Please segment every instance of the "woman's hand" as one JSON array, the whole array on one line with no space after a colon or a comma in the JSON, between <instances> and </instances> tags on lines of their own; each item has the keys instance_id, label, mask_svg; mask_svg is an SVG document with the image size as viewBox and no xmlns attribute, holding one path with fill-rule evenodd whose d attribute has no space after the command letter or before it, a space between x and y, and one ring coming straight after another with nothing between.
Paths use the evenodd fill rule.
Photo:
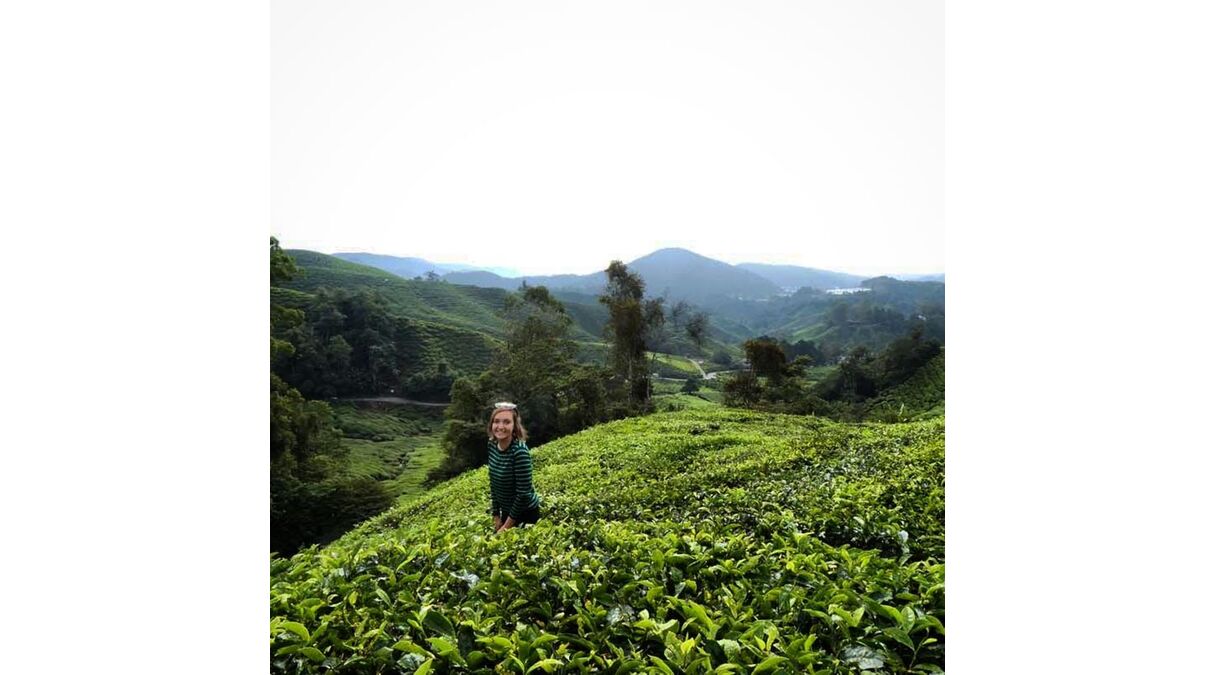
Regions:
<instances>
[{"instance_id":1,"label":"woman's hand","mask_svg":"<svg viewBox=\"0 0 1215 675\"><path fill-rule=\"evenodd\" d=\"M506 520L502 524L500 528L495 531L497 532L502 532L514 526L515 522L512 518L508 516Z\"/></svg>"},{"instance_id":2,"label":"woman's hand","mask_svg":"<svg viewBox=\"0 0 1215 675\"><path fill-rule=\"evenodd\" d=\"M502 525L502 521L500 515L493 515L493 528L495 533L501 529Z\"/></svg>"}]
</instances>

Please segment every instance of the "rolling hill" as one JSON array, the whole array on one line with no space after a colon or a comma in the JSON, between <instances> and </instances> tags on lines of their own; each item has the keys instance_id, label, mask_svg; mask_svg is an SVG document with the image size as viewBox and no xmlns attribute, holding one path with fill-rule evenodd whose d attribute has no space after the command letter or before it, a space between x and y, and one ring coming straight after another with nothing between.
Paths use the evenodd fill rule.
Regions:
<instances>
[{"instance_id":1,"label":"rolling hill","mask_svg":"<svg viewBox=\"0 0 1215 675\"><path fill-rule=\"evenodd\" d=\"M534 449L535 479L545 514L538 525L490 536L486 468L461 475L364 523L334 543L271 562L271 672L562 672L761 673L944 672L944 420L894 425L838 424L812 418L715 409L691 409L607 423Z\"/></svg>"},{"instance_id":2,"label":"rolling hill","mask_svg":"<svg viewBox=\"0 0 1215 675\"><path fill-rule=\"evenodd\" d=\"M628 262L629 268L643 278L651 295L698 303L723 298L761 299L803 287L821 290L857 287L869 277L799 266L758 263L729 264L680 248L664 248ZM341 253L334 256L375 267L410 279L431 269L442 272L444 280L454 284L514 291L522 284L543 285L553 291L561 290L593 296L602 292L606 277L601 270L582 274L540 275L510 275L499 269L490 270L450 264L440 265L416 258L402 258L364 253ZM893 278L909 281L944 281L944 274L897 276Z\"/></svg>"},{"instance_id":3,"label":"rolling hill","mask_svg":"<svg viewBox=\"0 0 1215 675\"><path fill-rule=\"evenodd\" d=\"M855 287L867 277L790 265L776 265L756 263L739 263L736 267L747 270L767 279L783 289L794 290L804 287L815 288L821 290Z\"/></svg>"},{"instance_id":4,"label":"rolling hill","mask_svg":"<svg viewBox=\"0 0 1215 675\"><path fill-rule=\"evenodd\" d=\"M909 379L870 402L865 415L867 419L891 422L926 419L939 415L943 415L945 410L945 354L941 353L916 371Z\"/></svg>"},{"instance_id":5,"label":"rolling hill","mask_svg":"<svg viewBox=\"0 0 1215 675\"><path fill-rule=\"evenodd\" d=\"M662 296L673 302L681 300L697 303L720 297L765 298L780 292L779 286L753 272L679 248L666 248L626 263L630 270L640 275L646 284L647 295L654 297ZM444 279L453 283L515 290L523 281L530 285L544 285L550 289L584 294L592 296L603 292L606 281L605 272L599 271L583 275L526 276L518 278L506 278L485 272L455 272L444 275Z\"/></svg>"},{"instance_id":6,"label":"rolling hill","mask_svg":"<svg viewBox=\"0 0 1215 675\"><path fill-rule=\"evenodd\" d=\"M437 263L420 258L412 257L402 257L361 252L335 253L332 256L348 261L379 268L405 278L412 278L426 275L428 271L440 274L451 272L476 271L483 271L494 274L513 275L515 271L504 268L483 268L465 264Z\"/></svg>"},{"instance_id":7,"label":"rolling hill","mask_svg":"<svg viewBox=\"0 0 1215 675\"><path fill-rule=\"evenodd\" d=\"M755 299L766 298L779 293L780 289L777 285L753 272L679 248L661 249L628 264L629 268L640 274L645 280L648 294L701 304L708 300L720 297Z\"/></svg>"},{"instance_id":8,"label":"rolling hill","mask_svg":"<svg viewBox=\"0 0 1215 675\"><path fill-rule=\"evenodd\" d=\"M647 281L647 296L666 295L669 305L686 298L710 316L710 342L701 355L723 350L736 354L742 341L763 334L790 340L813 340L837 356L860 344L876 351L907 331L924 307L939 308L925 315L928 336L944 341L944 283L903 281L885 276L859 282L869 292L850 295L832 295L806 287L791 295L780 295L778 285L752 272L681 249L662 249L628 264ZM310 251L289 250L304 273L288 285L291 290L311 292L320 287L377 290L395 314L435 326L445 326L501 338L504 327L501 311L507 294L523 279L508 279L483 271L447 273L439 282L404 279L385 270ZM526 277L528 285L548 285L574 321L571 337L581 343L600 343L608 314L595 295L602 290L603 272L579 276ZM791 274L837 274L806 268L770 265ZM498 283L500 287L456 283L461 279ZM848 306L847 316L831 318L834 306ZM818 277L852 284L856 277ZM691 346L674 344L667 349L681 353ZM597 349L586 349L585 354L599 353Z\"/></svg>"},{"instance_id":9,"label":"rolling hill","mask_svg":"<svg viewBox=\"0 0 1215 675\"><path fill-rule=\"evenodd\" d=\"M323 287L353 291L370 290L379 292L390 309L401 316L501 336L505 327L500 313L505 303L506 292L500 289L467 287L437 282L406 279L377 268L306 250L287 250L303 273L284 285L290 289L312 293Z\"/></svg>"},{"instance_id":10,"label":"rolling hill","mask_svg":"<svg viewBox=\"0 0 1215 675\"><path fill-rule=\"evenodd\" d=\"M442 281L421 281L402 278L377 267L350 262L333 256L305 250L288 250L304 274L286 285L289 289L314 292L319 287L339 288L352 291L365 289L379 292L391 309L400 315L441 325L463 328L498 338L502 336L505 326L502 313L508 289L470 286ZM570 336L577 341L600 341L607 313L594 296L561 293L560 298L574 322ZM490 274L485 271L470 274Z\"/></svg>"}]
</instances>

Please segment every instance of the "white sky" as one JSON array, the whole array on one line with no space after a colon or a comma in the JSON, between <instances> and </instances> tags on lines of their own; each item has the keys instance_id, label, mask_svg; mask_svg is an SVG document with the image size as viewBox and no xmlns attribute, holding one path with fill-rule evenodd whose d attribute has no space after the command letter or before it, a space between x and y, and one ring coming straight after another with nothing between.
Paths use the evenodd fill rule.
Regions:
<instances>
[{"instance_id":1,"label":"white sky","mask_svg":"<svg viewBox=\"0 0 1215 675\"><path fill-rule=\"evenodd\" d=\"M942 2L525 3L388 1L344 3L291 0L272 3L272 231L286 247L329 252L362 251L516 269L529 274L586 273L669 246L683 247L723 261L795 264L860 274L944 272L944 14Z\"/></svg>"}]
</instances>

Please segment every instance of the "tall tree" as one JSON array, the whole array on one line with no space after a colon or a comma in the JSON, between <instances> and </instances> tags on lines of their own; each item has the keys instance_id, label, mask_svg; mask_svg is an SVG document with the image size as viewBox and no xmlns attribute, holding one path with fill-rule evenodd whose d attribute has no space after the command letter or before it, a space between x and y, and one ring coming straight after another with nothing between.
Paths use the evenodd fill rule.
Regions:
<instances>
[{"instance_id":1,"label":"tall tree","mask_svg":"<svg viewBox=\"0 0 1215 675\"><path fill-rule=\"evenodd\" d=\"M756 375L763 376L778 381L783 377L786 361L786 356L778 343L770 338L761 337L756 339L748 340L743 344L747 360L751 363L751 369Z\"/></svg>"},{"instance_id":2,"label":"tall tree","mask_svg":"<svg viewBox=\"0 0 1215 675\"><path fill-rule=\"evenodd\" d=\"M684 327L685 332L691 341L699 348L703 348L708 337L709 321L707 314L698 310L687 321Z\"/></svg>"},{"instance_id":3,"label":"tall tree","mask_svg":"<svg viewBox=\"0 0 1215 675\"><path fill-rule=\"evenodd\" d=\"M271 337L270 344L272 365L277 361L291 357L295 352L295 347L290 341L276 336L304 322L304 313L299 310L283 307L271 302L270 307ZM299 271L293 259L282 250L277 239L273 235L270 239L270 284L272 288L292 279Z\"/></svg>"},{"instance_id":4,"label":"tall tree","mask_svg":"<svg viewBox=\"0 0 1215 675\"><path fill-rule=\"evenodd\" d=\"M270 514L271 550L288 556L304 545L318 542L386 508L391 502L391 496L373 479L351 477L346 470L346 452L334 427L332 409L324 401L307 400L302 393L272 371L270 377ZM316 354L318 345L300 310L277 306L271 293L271 368L290 359L304 358L310 363L320 359ZM270 261L272 288L292 278L298 271L292 258L281 250L276 239L271 237ZM348 356L349 348L339 335L330 341L328 354L338 368Z\"/></svg>"},{"instance_id":5,"label":"tall tree","mask_svg":"<svg viewBox=\"0 0 1215 675\"><path fill-rule=\"evenodd\" d=\"M562 434L571 433L606 419L608 412L604 382L606 375L601 369L575 364L576 345L569 336L572 320L561 303L543 286L528 286L507 297L505 312L507 328L505 345L496 355L489 369L476 378L459 378L451 385L451 402L446 411L447 422L443 444L446 455L441 466L431 473L432 478L445 478L484 464L486 448L485 418L493 401L508 400L517 404L524 415L531 445L539 445Z\"/></svg>"},{"instance_id":6,"label":"tall tree","mask_svg":"<svg viewBox=\"0 0 1215 675\"><path fill-rule=\"evenodd\" d=\"M292 279L299 271L294 260L282 250L277 239L273 235L270 239L270 272L271 286L277 286Z\"/></svg>"},{"instance_id":7,"label":"tall tree","mask_svg":"<svg viewBox=\"0 0 1215 675\"><path fill-rule=\"evenodd\" d=\"M645 358L647 333L652 329L647 320L653 322L661 313L661 304L645 304L644 299L644 282L639 275L629 271L625 264L618 260L611 262L606 271L608 277L606 291L598 300L609 309L609 320L605 328L605 336L611 344L611 365L616 377L624 384L630 408L641 411L648 406L650 395L650 383L649 368Z\"/></svg>"}]
</instances>

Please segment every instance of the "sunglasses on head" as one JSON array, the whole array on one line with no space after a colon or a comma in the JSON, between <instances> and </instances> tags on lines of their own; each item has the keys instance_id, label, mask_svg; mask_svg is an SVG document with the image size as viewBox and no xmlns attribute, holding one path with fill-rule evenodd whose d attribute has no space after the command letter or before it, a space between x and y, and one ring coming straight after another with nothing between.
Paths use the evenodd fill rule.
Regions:
<instances>
[{"instance_id":1,"label":"sunglasses on head","mask_svg":"<svg viewBox=\"0 0 1215 675\"><path fill-rule=\"evenodd\" d=\"M500 402L496 403L492 406L496 409L501 409L512 410L517 408L516 404L508 402Z\"/></svg>"}]
</instances>

